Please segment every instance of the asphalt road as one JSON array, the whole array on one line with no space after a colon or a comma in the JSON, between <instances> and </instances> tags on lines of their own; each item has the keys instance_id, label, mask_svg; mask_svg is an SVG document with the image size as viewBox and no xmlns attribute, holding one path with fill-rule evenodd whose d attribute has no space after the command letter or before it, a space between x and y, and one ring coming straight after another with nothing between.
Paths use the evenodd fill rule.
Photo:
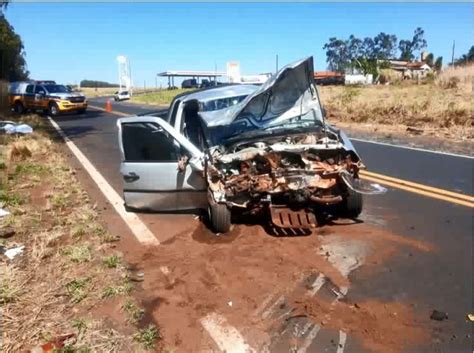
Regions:
<instances>
[{"instance_id":1,"label":"asphalt road","mask_svg":"<svg viewBox=\"0 0 474 353\"><path fill-rule=\"evenodd\" d=\"M367 223L396 234L401 234L408 239L433 245L433 251L415 253L408 250L386 260L372 272L369 281L362 268L351 273L350 299L363 301L367 297L394 302L400 301L412 303L418 313L425 316L430 330L435 333L430 341L420 346L415 352L472 352L472 323L466 322L466 315L473 311L473 284L472 241L473 221L471 208L389 187L387 195L366 198L365 212L361 218ZM473 173L474 159L403 149L358 141L353 142L370 171L468 195L473 195ZM61 116L55 119L62 129L113 187L121 194L122 181L119 172L120 157L117 142L116 121L119 116L90 108L85 115ZM139 216L152 228L159 224L162 230L179 227L170 215L156 214ZM153 107L142 107L123 102L119 103L113 102L113 110L129 114L137 114L152 111ZM429 320L429 316L434 309L448 313L449 319L441 322ZM361 352L366 351L349 338L344 352ZM321 339L319 345L312 345L307 352L318 352L328 348ZM90 99L90 105L104 107L105 99ZM184 222L193 216L183 215Z\"/></svg>"}]
</instances>

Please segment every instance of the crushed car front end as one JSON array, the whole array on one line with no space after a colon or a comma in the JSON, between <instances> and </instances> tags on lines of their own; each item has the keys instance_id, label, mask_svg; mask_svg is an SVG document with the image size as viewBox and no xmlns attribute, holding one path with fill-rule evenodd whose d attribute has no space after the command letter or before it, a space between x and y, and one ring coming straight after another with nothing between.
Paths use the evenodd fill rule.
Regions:
<instances>
[{"instance_id":1,"label":"crushed car front end","mask_svg":"<svg viewBox=\"0 0 474 353\"><path fill-rule=\"evenodd\" d=\"M289 228L311 227L317 225L317 212L327 212L356 218L362 210L362 194L374 194L386 192L382 187L363 182L359 177L359 170L365 167L350 141L345 134L326 123L313 80L312 57L288 66L240 103L224 111L201 112L208 144L214 146L207 150L206 175L209 188L209 205L224 205L230 210L238 209L245 212L256 213L269 210L274 226Z\"/></svg>"}]
</instances>

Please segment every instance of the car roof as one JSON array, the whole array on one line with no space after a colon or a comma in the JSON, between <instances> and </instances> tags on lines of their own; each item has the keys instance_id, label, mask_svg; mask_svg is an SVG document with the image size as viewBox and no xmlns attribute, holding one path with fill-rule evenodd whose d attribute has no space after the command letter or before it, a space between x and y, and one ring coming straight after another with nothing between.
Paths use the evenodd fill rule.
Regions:
<instances>
[{"instance_id":1,"label":"car roof","mask_svg":"<svg viewBox=\"0 0 474 353\"><path fill-rule=\"evenodd\" d=\"M252 93L258 89L258 86L250 84L241 84L237 85L226 85L215 87L208 89L199 90L188 93L185 95L179 95L174 98L180 98L183 102L191 100L196 100L201 102L205 102L211 100L219 99L238 96L248 95Z\"/></svg>"}]
</instances>

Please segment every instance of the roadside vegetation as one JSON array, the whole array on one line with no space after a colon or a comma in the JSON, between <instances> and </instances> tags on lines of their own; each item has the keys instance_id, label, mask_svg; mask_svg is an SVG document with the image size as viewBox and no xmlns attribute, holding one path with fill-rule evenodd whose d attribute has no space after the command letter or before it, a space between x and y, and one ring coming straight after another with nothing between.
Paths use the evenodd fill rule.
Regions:
<instances>
[{"instance_id":1,"label":"roadside vegetation","mask_svg":"<svg viewBox=\"0 0 474 353\"><path fill-rule=\"evenodd\" d=\"M131 103L132 102L143 104L160 105L169 105L175 96L182 93L192 91L192 89L177 89L171 90L163 89L156 92L147 93L138 95L134 95L131 99Z\"/></svg>"},{"instance_id":2,"label":"roadside vegetation","mask_svg":"<svg viewBox=\"0 0 474 353\"><path fill-rule=\"evenodd\" d=\"M411 81L395 81L388 85L360 86L328 86L320 87L321 99L327 111L328 119L331 123L349 123L354 126L366 124L373 124L383 126L396 126L415 127L421 131L432 131L460 139L472 139L472 130L474 122L474 114L472 108L472 90L474 65L446 69L436 77L432 77L418 83Z\"/></svg>"},{"instance_id":3,"label":"roadside vegetation","mask_svg":"<svg viewBox=\"0 0 474 353\"><path fill-rule=\"evenodd\" d=\"M35 115L22 116L22 121L31 125L35 131L32 135L18 137L0 134L0 208L7 210L11 214L0 218L0 305L3 334L3 352L20 352L49 343L55 346L57 352L138 352L160 349L160 329L149 322L143 322L144 310L134 296L135 285L130 279L130 271L122 256L117 250L117 236L109 233L101 222L96 206L81 187L61 151L60 145L52 140L43 119ZM2 252L23 245L23 251L12 259L8 259ZM107 317L111 307L119 307L112 320Z\"/></svg>"}]
</instances>

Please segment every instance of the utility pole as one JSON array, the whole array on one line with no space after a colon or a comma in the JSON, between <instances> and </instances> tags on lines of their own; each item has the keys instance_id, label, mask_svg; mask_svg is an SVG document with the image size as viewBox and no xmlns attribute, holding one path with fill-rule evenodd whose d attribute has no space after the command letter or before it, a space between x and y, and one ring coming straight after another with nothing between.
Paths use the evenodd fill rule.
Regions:
<instances>
[{"instance_id":1,"label":"utility pole","mask_svg":"<svg viewBox=\"0 0 474 353\"><path fill-rule=\"evenodd\" d=\"M452 58L451 65L454 66L454 58L455 44L455 40L453 40L452 54Z\"/></svg>"},{"instance_id":2,"label":"utility pole","mask_svg":"<svg viewBox=\"0 0 474 353\"><path fill-rule=\"evenodd\" d=\"M278 71L278 53L276 56L276 69L275 73L279 72Z\"/></svg>"}]
</instances>

